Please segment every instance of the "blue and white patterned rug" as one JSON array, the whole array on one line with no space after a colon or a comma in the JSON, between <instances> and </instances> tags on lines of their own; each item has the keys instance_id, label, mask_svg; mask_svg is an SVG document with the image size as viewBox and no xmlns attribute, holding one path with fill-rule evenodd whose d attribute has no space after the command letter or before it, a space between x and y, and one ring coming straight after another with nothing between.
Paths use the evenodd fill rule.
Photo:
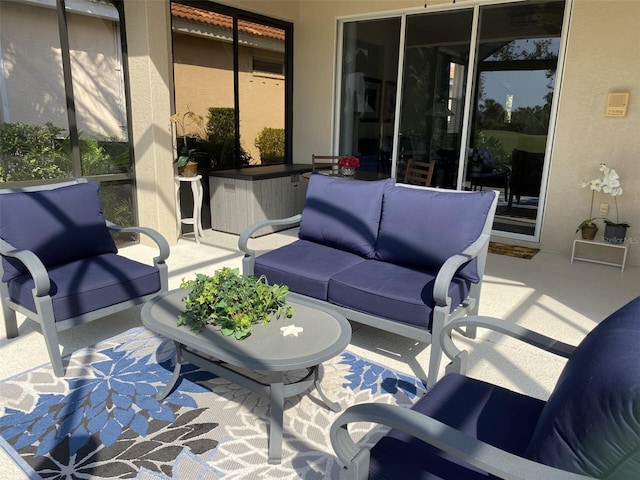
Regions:
<instances>
[{"instance_id":1,"label":"blue and white patterned rug","mask_svg":"<svg viewBox=\"0 0 640 480\"><path fill-rule=\"evenodd\" d=\"M169 380L173 366L174 343L139 326L93 347L75 352L69 359L66 378L55 378L49 364L0 382L0 443L30 478L57 479L89 478L102 479L128 478L145 479L247 479L251 478L336 479L340 467L329 443L329 429L337 414L322 406L315 391L288 399L285 405L283 459L281 465L268 465L267 460L268 400L230 382L188 365L183 366L183 378L173 392L161 403L154 396ZM412 405L426 391L419 380L368 361L347 351L324 364L323 389L329 398L339 402L342 407L372 401L403 405ZM372 445L387 431L381 427L355 423L350 430L366 444Z\"/></svg>"}]
</instances>

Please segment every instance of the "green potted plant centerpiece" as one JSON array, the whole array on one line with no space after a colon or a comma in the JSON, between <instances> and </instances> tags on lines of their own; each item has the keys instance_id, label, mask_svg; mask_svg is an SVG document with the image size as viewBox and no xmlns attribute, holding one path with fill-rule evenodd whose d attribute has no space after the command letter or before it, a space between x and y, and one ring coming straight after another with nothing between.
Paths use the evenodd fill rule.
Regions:
<instances>
[{"instance_id":1,"label":"green potted plant centerpiece","mask_svg":"<svg viewBox=\"0 0 640 480\"><path fill-rule=\"evenodd\" d=\"M260 323L266 325L273 319L284 317L291 318L294 309L285 303L288 292L288 286L268 285L264 276L258 278L239 274L239 270L225 267L210 276L197 273L195 279L182 281L180 288L190 291L184 299L185 312L179 315L177 324L189 326L197 334L208 324L220 327L220 331L223 335L232 336L240 340L250 335L254 324Z\"/></svg>"}]
</instances>

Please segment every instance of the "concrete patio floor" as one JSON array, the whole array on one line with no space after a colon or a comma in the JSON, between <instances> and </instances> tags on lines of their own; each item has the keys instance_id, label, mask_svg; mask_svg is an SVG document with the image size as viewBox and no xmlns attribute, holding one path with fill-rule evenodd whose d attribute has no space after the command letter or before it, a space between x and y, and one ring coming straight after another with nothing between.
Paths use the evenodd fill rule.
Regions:
<instances>
[{"instance_id":1,"label":"concrete patio floor","mask_svg":"<svg viewBox=\"0 0 640 480\"><path fill-rule=\"evenodd\" d=\"M480 306L480 314L498 317L555 337L569 343L576 344L603 318L640 294L640 268L627 266L623 273L616 267L580 262L570 263L570 259L562 255L540 252L531 260L489 254ZM548 397L564 364L563 360L494 333L480 331L476 340L470 341L459 335L455 336L457 345L470 347L469 375L495 383L540 398ZM170 289L178 287L182 279L196 273L212 273L222 266L241 267L241 255L237 247L238 236L207 230L199 246L190 236L181 239L173 246L168 260ZM429 347L385 332L353 324L354 330L350 350L364 357L410 374L427 369ZM42 336L36 322L19 318L20 337L8 340L3 332L0 339L0 380L29 369L49 362ZM140 324L139 307L60 333L59 338L63 355L106 339ZM260 252L293 241L297 238L297 230L293 229L251 240L250 246ZM0 470L4 479L29 478L0 450ZM155 249L140 245L123 248L120 253L144 261L151 261Z\"/></svg>"}]
</instances>

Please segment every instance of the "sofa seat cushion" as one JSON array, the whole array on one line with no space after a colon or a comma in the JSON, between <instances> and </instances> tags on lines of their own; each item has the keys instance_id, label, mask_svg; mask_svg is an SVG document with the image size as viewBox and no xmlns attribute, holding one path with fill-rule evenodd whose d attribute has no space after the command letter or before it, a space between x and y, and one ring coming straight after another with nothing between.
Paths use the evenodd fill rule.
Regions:
<instances>
[{"instance_id":1,"label":"sofa seat cushion","mask_svg":"<svg viewBox=\"0 0 640 480\"><path fill-rule=\"evenodd\" d=\"M383 193L394 184L393 179L374 181L362 181L333 178L327 175L316 173L311 175L299 230L299 238L342 250L369 258L374 258L382 205Z\"/></svg>"},{"instance_id":2,"label":"sofa seat cushion","mask_svg":"<svg viewBox=\"0 0 640 480\"><path fill-rule=\"evenodd\" d=\"M360 256L305 240L298 240L290 244L258 256L255 261L254 272L255 276L265 275L270 284L288 285L290 291L326 301L329 281L331 277L342 270L367 261Z\"/></svg>"},{"instance_id":3,"label":"sofa seat cushion","mask_svg":"<svg viewBox=\"0 0 640 480\"><path fill-rule=\"evenodd\" d=\"M527 457L533 460L577 473L598 478L640 478L640 357L638 353L640 342L640 296L605 319L588 334L570 357L542 413L535 433L527 450Z\"/></svg>"},{"instance_id":4,"label":"sofa seat cushion","mask_svg":"<svg viewBox=\"0 0 640 480\"><path fill-rule=\"evenodd\" d=\"M414 405L413 409L436 419L477 439L517 455L522 455L533 432L544 405L543 401L514 392L495 385L456 374L449 374L444 377L420 400ZM461 479L470 480L495 478L436 448L398 430L393 429L371 449L370 479L455 480Z\"/></svg>"},{"instance_id":5,"label":"sofa seat cushion","mask_svg":"<svg viewBox=\"0 0 640 480\"><path fill-rule=\"evenodd\" d=\"M374 260L366 260L334 274L329 282L329 302L378 316L421 327L430 328L434 305L433 288L437 272L425 271ZM459 305L468 294L470 283L464 279L454 278L449 293L452 300L452 309Z\"/></svg>"},{"instance_id":6,"label":"sofa seat cushion","mask_svg":"<svg viewBox=\"0 0 640 480\"><path fill-rule=\"evenodd\" d=\"M478 239L483 229L495 197L495 192L456 192L443 190L410 188L403 186L395 186L384 194L382 217L376 250L376 258L387 262L410 266L427 270L439 270L443 263L451 256L460 253ZM459 275L473 282L479 281L475 258L459 270Z\"/></svg>"},{"instance_id":7,"label":"sofa seat cushion","mask_svg":"<svg viewBox=\"0 0 640 480\"><path fill-rule=\"evenodd\" d=\"M94 182L87 182L41 191L8 193L0 195L0 237L18 249L33 251L47 268L51 266L106 253L116 253L117 249L106 225L99 194L98 184ZM24 265L16 259L3 257L3 281L6 282L26 272Z\"/></svg>"},{"instance_id":8,"label":"sofa seat cushion","mask_svg":"<svg viewBox=\"0 0 640 480\"><path fill-rule=\"evenodd\" d=\"M161 286L159 272L157 268L137 262L115 254L105 254L75 261L67 264L51 267L48 271L51 284L50 295L52 299L55 319L59 321L74 317L96 310L159 291ZM10 298L28 309L35 310L32 292L35 283L29 274L24 274L11 280L8 284Z\"/></svg>"}]
</instances>

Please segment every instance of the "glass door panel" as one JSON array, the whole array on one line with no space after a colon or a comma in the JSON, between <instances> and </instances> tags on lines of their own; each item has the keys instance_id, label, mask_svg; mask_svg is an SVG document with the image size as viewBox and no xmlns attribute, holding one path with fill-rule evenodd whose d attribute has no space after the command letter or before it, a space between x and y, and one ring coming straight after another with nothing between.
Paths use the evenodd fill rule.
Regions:
<instances>
[{"instance_id":1,"label":"glass door panel","mask_svg":"<svg viewBox=\"0 0 640 480\"><path fill-rule=\"evenodd\" d=\"M359 175L375 178L389 177L391 172L391 157L395 116L395 103L397 84L401 22L399 18L344 23L342 73L342 86L339 155L356 155L360 160Z\"/></svg>"},{"instance_id":2,"label":"glass door panel","mask_svg":"<svg viewBox=\"0 0 640 480\"><path fill-rule=\"evenodd\" d=\"M60 40L56 10L24 2L0 2L0 183L70 178L74 176L74 166L70 156L69 133Z\"/></svg>"},{"instance_id":3,"label":"glass door panel","mask_svg":"<svg viewBox=\"0 0 640 480\"><path fill-rule=\"evenodd\" d=\"M478 47L474 113L469 145L471 154L466 165L465 187L471 189L494 188L501 192L493 229L516 234L534 235L539 221L544 164L562 26L564 11L564 1L552 1L504 6L488 6L480 9L480 30Z\"/></svg>"},{"instance_id":4,"label":"glass door panel","mask_svg":"<svg viewBox=\"0 0 640 480\"><path fill-rule=\"evenodd\" d=\"M403 75L402 98L396 174L397 182L404 182L408 163L415 161L429 163L435 162L435 169L429 185L453 189L457 188L458 164L462 142L461 135L464 113L466 77L468 69L473 14L472 10L435 13L412 16L407 19L404 70Z\"/></svg>"}]
</instances>

